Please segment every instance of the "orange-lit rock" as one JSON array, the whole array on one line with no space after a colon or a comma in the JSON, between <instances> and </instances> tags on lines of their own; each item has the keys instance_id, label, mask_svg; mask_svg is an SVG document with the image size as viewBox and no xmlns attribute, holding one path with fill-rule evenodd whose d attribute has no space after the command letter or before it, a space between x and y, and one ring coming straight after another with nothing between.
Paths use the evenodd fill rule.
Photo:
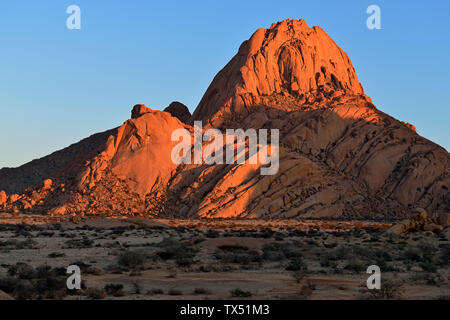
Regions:
<instances>
[{"instance_id":1,"label":"orange-lit rock","mask_svg":"<svg viewBox=\"0 0 450 320\"><path fill-rule=\"evenodd\" d=\"M126 182L132 190L143 196L148 193L157 191L160 187L164 187L170 176L171 171L176 169L177 165L171 161L171 150L178 142L171 142L171 135L174 130L187 126L166 112L152 110L144 106L136 107L132 110L135 117L127 121L110 136L103 152L93 159L80 174L79 185L81 189L85 187L93 188L97 182L101 180L106 172L110 171L119 179Z\"/></svg>"},{"instance_id":2,"label":"orange-lit rock","mask_svg":"<svg viewBox=\"0 0 450 320\"><path fill-rule=\"evenodd\" d=\"M222 117L230 113L243 113L249 106L258 104L262 102L261 96L277 94L291 95L296 97L314 90L320 90L330 92L341 91L356 94L363 94L363 89L357 78L356 73L348 57L320 27L309 28L304 20L285 20L272 25L269 29L258 29L250 39L242 44L236 56L220 71L211 84L193 115L194 119L210 120L214 123L219 123Z\"/></svg>"},{"instance_id":3,"label":"orange-lit rock","mask_svg":"<svg viewBox=\"0 0 450 320\"><path fill-rule=\"evenodd\" d=\"M5 192L6 191L1 190L0 193L0 206L5 205L8 199L8 198Z\"/></svg>"},{"instance_id":4,"label":"orange-lit rock","mask_svg":"<svg viewBox=\"0 0 450 320\"><path fill-rule=\"evenodd\" d=\"M53 181L51 179L47 179L43 181L43 190L48 190L52 187Z\"/></svg>"},{"instance_id":5,"label":"orange-lit rock","mask_svg":"<svg viewBox=\"0 0 450 320\"><path fill-rule=\"evenodd\" d=\"M134 106L131 112L131 117L132 119L136 119L146 113L152 112L150 111L152 110L148 108L144 105L142 104L138 104Z\"/></svg>"}]
</instances>

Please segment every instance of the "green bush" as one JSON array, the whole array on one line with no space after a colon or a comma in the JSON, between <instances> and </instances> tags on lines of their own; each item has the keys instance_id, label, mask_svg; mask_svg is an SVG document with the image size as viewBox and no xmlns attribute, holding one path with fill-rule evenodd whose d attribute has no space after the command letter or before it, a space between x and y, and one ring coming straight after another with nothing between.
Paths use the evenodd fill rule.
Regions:
<instances>
[{"instance_id":1,"label":"green bush","mask_svg":"<svg viewBox=\"0 0 450 320\"><path fill-rule=\"evenodd\" d=\"M109 284L104 287L104 291L109 295L111 295L117 297L123 296L124 294L123 290L124 286L121 284Z\"/></svg>"},{"instance_id":2,"label":"green bush","mask_svg":"<svg viewBox=\"0 0 450 320\"><path fill-rule=\"evenodd\" d=\"M437 271L437 267L434 263L428 262L421 262L423 263L419 263L419 265L425 272L436 273Z\"/></svg>"},{"instance_id":3,"label":"green bush","mask_svg":"<svg viewBox=\"0 0 450 320\"><path fill-rule=\"evenodd\" d=\"M286 265L286 270L290 271L294 271L305 270L308 268L302 259L303 258L297 257L292 259L291 260L287 266Z\"/></svg>"},{"instance_id":4,"label":"green bush","mask_svg":"<svg viewBox=\"0 0 450 320\"><path fill-rule=\"evenodd\" d=\"M344 267L345 270L348 270L359 274L360 273L366 270L366 268L364 264L360 261L356 260L350 260L349 263L348 261Z\"/></svg>"},{"instance_id":5,"label":"green bush","mask_svg":"<svg viewBox=\"0 0 450 320\"><path fill-rule=\"evenodd\" d=\"M9 268L7 273L11 276L15 276L21 279L31 280L32 279L36 277L36 273L34 269L32 267L25 263L17 263Z\"/></svg>"},{"instance_id":6,"label":"green bush","mask_svg":"<svg viewBox=\"0 0 450 320\"><path fill-rule=\"evenodd\" d=\"M142 253L134 251L126 251L119 255L118 259L118 263L120 266L134 269L144 264L145 260L145 256Z\"/></svg>"},{"instance_id":7,"label":"green bush","mask_svg":"<svg viewBox=\"0 0 450 320\"><path fill-rule=\"evenodd\" d=\"M89 299L95 299L93 300L103 299L106 297L105 293L103 290L95 288L89 288L85 290L85 293Z\"/></svg>"},{"instance_id":8,"label":"green bush","mask_svg":"<svg viewBox=\"0 0 450 320\"><path fill-rule=\"evenodd\" d=\"M252 295L253 294L249 291L244 291L238 288L231 290L230 293L232 297L251 297Z\"/></svg>"}]
</instances>

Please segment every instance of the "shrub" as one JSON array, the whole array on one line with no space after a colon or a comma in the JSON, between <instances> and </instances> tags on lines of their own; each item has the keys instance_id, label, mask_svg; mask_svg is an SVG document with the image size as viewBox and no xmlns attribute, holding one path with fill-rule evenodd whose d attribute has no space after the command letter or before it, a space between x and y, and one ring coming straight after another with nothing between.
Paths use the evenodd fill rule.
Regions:
<instances>
[{"instance_id":1,"label":"shrub","mask_svg":"<svg viewBox=\"0 0 450 320\"><path fill-rule=\"evenodd\" d=\"M434 264L430 262L423 262L418 265L426 272L434 273L437 272L437 266Z\"/></svg>"},{"instance_id":2,"label":"shrub","mask_svg":"<svg viewBox=\"0 0 450 320\"><path fill-rule=\"evenodd\" d=\"M360 261L356 260L352 260L348 262L347 263L344 267L345 270L348 270L359 274L360 273L364 271L365 271L365 267L363 263Z\"/></svg>"},{"instance_id":3,"label":"shrub","mask_svg":"<svg viewBox=\"0 0 450 320\"><path fill-rule=\"evenodd\" d=\"M17 285L13 293L16 298L16 299L23 300L27 300L32 298L34 293L33 287L29 283L22 281L20 281Z\"/></svg>"},{"instance_id":4,"label":"shrub","mask_svg":"<svg viewBox=\"0 0 450 320\"><path fill-rule=\"evenodd\" d=\"M66 255L63 253L53 252L47 255L49 256L47 257L52 258L56 258L63 257Z\"/></svg>"},{"instance_id":5,"label":"shrub","mask_svg":"<svg viewBox=\"0 0 450 320\"><path fill-rule=\"evenodd\" d=\"M36 275L35 271L32 267L25 263L17 263L9 268L7 273L11 276L15 276L21 279L25 279L30 280L36 277Z\"/></svg>"},{"instance_id":6,"label":"shrub","mask_svg":"<svg viewBox=\"0 0 450 320\"><path fill-rule=\"evenodd\" d=\"M239 245L223 245L218 247L219 249L215 251L214 256L216 259L220 260L224 263L235 263L242 264L246 265L252 262L260 262L261 258L260 254L255 250L251 250L247 247Z\"/></svg>"},{"instance_id":7,"label":"shrub","mask_svg":"<svg viewBox=\"0 0 450 320\"><path fill-rule=\"evenodd\" d=\"M300 298L304 299L308 299L313 293L314 289L315 291L315 287L313 284L309 283L307 284L302 286L299 293L300 297Z\"/></svg>"},{"instance_id":8,"label":"shrub","mask_svg":"<svg viewBox=\"0 0 450 320\"><path fill-rule=\"evenodd\" d=\"M41 265L36 268L35 274L36 278L41 278L39 279L55 276L55 273L50 266L46 265Z\"/></svg>"},{"instance_id":9,"label":"shrub","mask_svg":"<svg viewBox=\"0 0 450 320\"><path fill-rule=\"evenodd\" d=\"M337 261L333 260L333 258L329 255L325 255L321 258L320 263L320 264L323 268L324 267L336 268L338 265Z\"/></svg>"},{"instance_id":10,"label":"shrub","mask_svg":"<svg viewBox=\"0 0 450 320\"><path fill-rule=\"evenodd\" d=\"M7 277L3 278L0 278L0 290L4 291L4 292L9 294L14 292L19 283L19 280L14 277Z\"/></svg>"},{"instance_id":11,"label":"shrub","mask_svg":"<svg viewBox=\"0 0 450 320\"><path fill-rule=\"evenodd\" d=\"M225 252L234 252L238 251L239 252L244 251L248 251L249 248L245 246L237 245L222 245L218 247L221 250Z\"/></svg>"},{"instance_id":12,"label":"shrub","mask_svg":"<svg viewBox=\"0 0 450 320\"><path fill-rule=\"evenodd\" d=\"M165 238L158 244L163 249L155 254L160 258L164 260L168 260L175 259L178 266L187 266L192 264L195 262L194 259L196 252L193 248L187 247L179 242L169 238Z\"/></svg>"},{"instance_id":13,"label":"shrub","mask_svg":"<svg viewBox=\"0 0 450 320\"><path fill-rule=\"evenodd\" d=\"M341 245L340 244L333 252L333 259L336 260L343 260L351 257L352 251L352 250L349 246Z\"/></svg>"},{"instance_id":14,"label":"shrub","mask_svg":"<svg viewBox=\"0 0 450 320\"><path fill-rule=\"evenodd\" d=\"M106 296L104 291L96 288L89 288L85 290L85 293L89 299L96 299L94 300L100 299L104 299Z\"/></svg>"},{"instance_id":15,"label":"shrub","mask_svg":"<svg viewBox=\"0 0 450 320\"><path fill-rule=\"evenodd\" d=\"M62 290L66 288L66 284L64 280L53 277L47 277L47 278L36 281L34 285L34 289L37 293L42 294L48 294L55 291Z\"/></svg>"},{"instance_id":16,"label":"shrub","mask_svg":"<svg viewBox=\"0 0 450 320\"><path fill-rule=\"evenodd\" d=\"M66 248L71 248L78 249L89 248L93 247L94 243L94 241L90 239L72 239L66 241Z\"/></svg>"},{"instance_id":17,"label":"shrub","mask_svg":"<svg viewBox=\"0 0 450 320\"><path fill-rule=\"evenodd\" d=\"M253 294L249 291L244 291L238 288L231 290L230 293L232 297L251 297L252 295Z\"/></svg>"},{"instance_id":18,"label":"shrub","mask_svg":"<svg viewBox=\"0 0 450 320\"><path fill-rule=\"evenodd\" d=\"M150 290L149 293L152 294L162 294L164 293L162 289L156 288L154 288Z\"/></svg>"},{"instance_id":19,"label":"shrub","mask_svg":"<svg viewBox=\"0 0 450 320\"><path fill-rule=\"evenodd\" d=\"M137 267L142 265L145 261L145 257L142 253L133 251L126 251L119 255L118 260L118 264L123 267L132 268L137 268Z\"/></svg>"},{"instance_id":20,"label":"shrub","mask_svg":"<svg viewBox=\"0 0 450 320\"><path fill-rule=\"evenodd\" d=\"M403 255L403 259L410 261L421 261L422 259L421 252L418 248L410 247L405 250Z\"/></svg>"},{"instance_id":21,"label":"shrub","mask_svg":"<svg viewBox=\"0 0 450 320\"><path fill-rule=\"evenodd\" d=\"M134 292L135 294L139 294L141 293L141 289L140 285L136 282L134 284L133 282Z\"/></svg>"},{"instance_id":22,"label":"shrub","mask_svg":"<svg viewBox=\"0 0 450 320\"><path fill-rule=\"evenodd\" d=\"M390 280L386 280L382 282L380 289L370 289L366 288L361 291L366 295L362 297L371 300L393 300L400 299L404 290L403 286L403 282L396 281Z\"/></svg>"},{"instance_id":23,"label":"shrub","mask_svg":"<svg viewBox=\"0 0 450 320\"><path fill-rule=\"evenodd\" d=\"M117 297L123 296L124 294L123 290L124 286L121 284L109 284L104 287L104 291L109 295L111 295Z\"/></svg>"},{"instance_id":24,"label":"shrub","mask_svg":"<svg viewBox=\"0 0 450 320\"><path fill-rule=\"evenodd\" d=\"M209 291L203 288L195 288L193 293L196 295L203 294L212 294Z\"/></svg>"},{"instance_id":25,"label":"shrub","mask_svg":"<svg viewBox=\"0 0 450 320\"><path fill-rule=\"evenodd\" d=\"M448 266L450 261L450 244L444 244L441 246L440 253L438 259L439 264L443 265L444 266Z\"/></svg>"},{"instance_id":26,"label":"shrub","mask_svg":"<svg viewBox=\"0 0 450 320\"><path fill-rule=\"evenodd\" d=\"M292 273L292 277L295 279L296 283L300 283L304 278L306 275L307 274L303 271L295 271Z\"/></svg>"},{"instance_id":27,"label":"shrub","mask_svg":"<svg viewBox=\"0 0 450 320\"><path fill-rule=\"evenodd\" d=\"M208 238L218 238L220 235L220 233L216 230L208 230L205 235Z\"/></svg>"},{"instance_id":28,"label":"shrub","mask_svg":"<svg viewBox=\"0 0 450 320\"><path fill-rule=\"evenodd\" d=\"M297 257L302 257L301 249L298 247L300 243L292 243L290 244L273 242L268 244L263 245L262 250L263 251L262 258L263 260L272 261L280 261L286 259Z\"/></svg>"},{"instance_id":29,"label":"shrub","mask_svg":"<svg viewBox=\"0 0 450 320\"><path fill-rule=\"evenodd\" d=\"M297 258L293 258L286 267L286 270L291 271L307 270L307 267L303 260L299 257L295 257Z\"/></svg>"},{"instance_id":30,"label":"shrub","mask_svg":"<svg viewBox=\"0 0 450 320\"><path fill-rule=\"evenodd\" d=\"M168 293L169 295L174 296L178 296L183 294L180 290L172 289L170 289Z\"/></svg>"}]
</instances>

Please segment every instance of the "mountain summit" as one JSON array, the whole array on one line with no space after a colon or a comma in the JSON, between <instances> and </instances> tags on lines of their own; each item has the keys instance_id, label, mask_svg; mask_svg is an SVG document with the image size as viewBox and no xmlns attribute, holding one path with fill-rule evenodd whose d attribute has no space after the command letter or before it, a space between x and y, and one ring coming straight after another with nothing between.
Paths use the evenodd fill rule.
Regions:
<instances>
[{"instance_id":1,"label":"mountain summit","mask_svg":"<svg viewBox=\"0 0 450 320\"><path fill-rule=\"evenodd\" d=\"M217 75L207 90L194 114L194 118L200 120L213 120L217 123L227 113L240 113L248 107L262 103L261 97L275 94L290 95L296 97L319 90L330 93L339 90L358 95L364 93L349 58L319 26L311 28L302 20L285 20L272 25L269 29L258 29L250 38L241 45L237 54Z\"/></svg>"},{"instance_id":2,"label":"mountain summit","mask_svg":"<svg viewBox=\"0 0 450 320\"><path fill-rule=\"evenodd\" d=\"M365 94L349 58L320 27L309 28L304 20L285 20L272 25L269 29L260 29L241 45L237 54L215 77L192 116L184 105L176 101L163 111L152 110L143 105L134 105L131 118L120 127L94 135L66 148L17 168L5 168L0 170L0 191L0 209L12 212L22 211L48 214L107 215L127 214L158 217L164 216L177 217L308 218L345 218L396 219L411 216L417 206L433 213L450 211L450 156L446 150L416 133L414 126L402 122L380 111ZM278 174L262 177L257 165L243 164L204 164L176 165L171 161L172 131L184 128L193 135L193 120L201 120L206 128L279 129L280 158Z\"/></svg>"}]
</instances>

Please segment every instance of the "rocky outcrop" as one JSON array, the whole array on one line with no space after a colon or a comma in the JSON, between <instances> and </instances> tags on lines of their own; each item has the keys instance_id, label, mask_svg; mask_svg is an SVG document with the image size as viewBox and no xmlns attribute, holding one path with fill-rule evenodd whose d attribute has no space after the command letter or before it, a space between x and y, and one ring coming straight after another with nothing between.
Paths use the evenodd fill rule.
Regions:
<instances>
[{"instance_id":1,"label":"rocky outcrop","mask_svg":"<svg viewBox=\"0 0 450 320\"><path fill-rule=\"evenodd\" d=\"M191 122L191 118L192 116L188 108L183 104L179 102L176 101L171 103L168 107L163 110L166 112L168 112L173 116L177 118L182 122L186 124L190 124Z\"/></svg>"},{"instance_id":2,"label":"rocky outcrop","mask_svg":"<svg viewBox=\"0 0 450 320\"><path fill-rule=\"evenodd\" d=\"M148 108L143 104L138 104L134 106L131 112L131 119L136 119L145 114L146 113L150 113L152 110Z\"/></svg>"},{"instance_id":3,"label":"rocky outcrop","mask_svg":"<svg viewBox=\"0 0 450 320\"><path fill-rule=\"evenodd\" d=\"M184 105L174 102L164 111L154 111L141 104L134 106L130 118L120 127L91 137L42 159L36 160L19 168L0 170L0 188L9 194L21 191L20 195L9 196L6 210L60 214L125 214L186 217L299 218L346 218L395 219L410 218L418 206L433 214L433 220L415 220L395 228L402 232L414 228L423 230L443 227L450 211L450 157L446 150L418 135L413 126L399 121L377 109L365 94L348 57L319 27L309 28L303 20L285 20L265 29L260 29L241 45L237 54L215 77L192 116ZM279 129L280 145L280 163L278 172L271 176L261 176L259 164L210 165L198 164L175 165L171 159L171 150L179 142L170 141L173 130L184 128L192 135L193 129L190 125L194 120L202 120L205 128ZM42 182L51 178L50 185Z\"/></svg>"},{"instance_id":4,"label":"rocky outcrop","mask_svg":"<svg viewBox=\"0 0 450 320\"><path fill-rule=\"evenodd\" d=\"M43 185L42 188L43 190L47 190L51 189L53 182L51 179L47 179L43 181Z\"/></svg>"},{"instance_id":5,"label":"rocky outcrop","mask_svg":"<svg viewBox=\"0 0 450 320\"><path fill-rule=\"evenodd\" d=\"M286 152L299 154L328 169L339 176L333 180L340 186L348 186L350 181L357 193L338 192L340 200L332 206L333 210L324 209L332 215L350 216L371 212L372 217L392 217L409 216L413 207L423 207L431 211L447 211L450 207L450 196L448 191L450 158L446 150L418 135L414 126L399 121L376 109L370 98L365 95L347 55L318 27L309 28L303 20L285 20L266 29L260 29L247 41L243 43L235 57L220 71L211 84L193 115L193 119L207 121L212 127L225 128L278 128ZM298 210L295 204L284 212L298 212L302 215L309 214ZM310 214L318 215L314 209Z\"/></svg>"},{"instance_id":6,"label":"rocky outcrop","mask_svg":"<svg viewBox=\"0 0 450 320\"><path fill-rule=\"evenodd\" d=\"M5 205L6 205L8 198L5 192L6 191L1 190L0 193L0 208L4 206Z\"/></svg>"},{"instance_id":7,"label":"rocky outcrop","mask_svg":"<svg viewBox=\"0 0 450 320\"><path fill-rule=\"evenodd\" d=\"M246 107L262 103L262 97L276 94L291 95L295 97L299 97L315 90L325 91L332 95L336 90L340 90L357 95L363 93L363 89L357 77L349 58L319 26L311 28L302 20L285 20L272 25L269 29L258 29L249 40L242 44L237 54L218 74L210 85L193 115L194 120L210 120L214 126L219 126L222 118L228 114L245 112Z\"/></svg>"},{"instance_id":8,"label":"rocky outcrop","mask_svg":"<svg viewBox=\"0 0 450 320\"><path fill-rule=\"evenodd\" d=\"M415 126L407 122L403 122L403 120L401 123L410 129L417 133L417 130Z\"/></svg>"},{"instance_id":9,"label":"rocky outcrop","mask_svg":"<svg viewBox=\"0 0 450 320\"><path fill-rule=\"evenodd\" d=\"M154 111L143 105L133 107L133 117L116 130L114 134L109 137L104 150L90 161L86 163L84 170L78 176L78 188L82 191L85 187L92 189L98 181L102 180L105 173L110 172L119 179L128 183L131 189L142 196L155 191L166 184L172 170L176 169L177 165L171 160L171 151L178 142L171 141L171 135L174 130L187 127L169 113L158 111Z\"/></svg>"},{"instance_id":10,"label":"rocky outcrop","mask_svg":"<svg viewBox=\"0 0 450 320\"><path fill-rule=\"evenodd\" d=\"M81 141L61 150L39 159L34 160L19 167L15 168L4 168L0 169L0 190L4 190L9 194L22 192L28 188L40 188L42 182L46 179L52 178L56 183L61 182L67 183L73 180L76 176L83 168L86 162L90 160L104 150L107 139L114 131L114 129L104 132L95 134Z\"/></svg>"},{"instance_id":11,"label":"rocky outcrop","mask_svg":"<svg viewBox=\"0 0 450 320\"><path fill-rule=\"evenodd\" d=\"M448 213L443 213L433 218L430 217L427 211L421 208L418 208L415 215L410 219L406 219L401 222L394 225L386 231L387 233L400 234L417 231L429 231L439 233L443 231L446 228L450 226L450 219Z\"/></svg>"}]
</instances>

